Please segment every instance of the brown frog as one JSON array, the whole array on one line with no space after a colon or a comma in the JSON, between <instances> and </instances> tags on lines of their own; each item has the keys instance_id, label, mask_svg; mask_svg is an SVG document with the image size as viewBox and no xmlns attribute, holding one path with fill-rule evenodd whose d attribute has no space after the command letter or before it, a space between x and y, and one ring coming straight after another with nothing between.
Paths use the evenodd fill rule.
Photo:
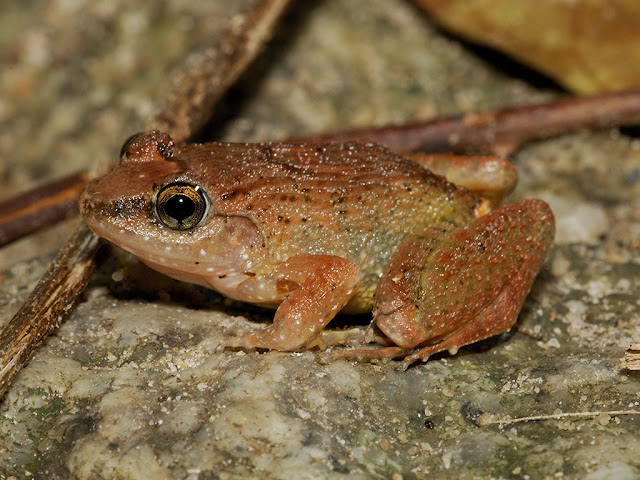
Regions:
<instances>
[{"instance_id":1,"label":"brown frog","mask_svg":"<svg viewBox=\"0 0 640 480\"><path fill-rule=\"evenodd\" d=\"M129 251L152 268L177 279L207 286L229 297L277 309L271 326L237 339L236 347L293 351L343 341L348 334L323 335L324 328L338 312L373 312L375 323L393 345L373 350L344 350L344 356L375 358L406 356L405 364L443 350L455 351L460 347L508 330L514 323L554 237L554 217L548 205L540 200L525 200L490 211L486 200L432 172L414 160L441 164L448 156L402 156L377 145L364 143L311 145L209 143L178 146L164 133L153 131L132 136L123 146L120 164L104 176L89 183L80 199L81 214L89 226L99 235ZM482 163L497 174L513 170L509 163L491 157ZM465 164L465 157L450 157Z\"/></svg>"}]
</instances>

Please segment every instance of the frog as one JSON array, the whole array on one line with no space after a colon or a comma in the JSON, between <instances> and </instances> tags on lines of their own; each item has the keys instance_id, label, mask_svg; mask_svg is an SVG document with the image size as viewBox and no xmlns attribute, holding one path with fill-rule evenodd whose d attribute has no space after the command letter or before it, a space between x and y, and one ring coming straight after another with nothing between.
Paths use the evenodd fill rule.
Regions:
<instances>
[{"instance_id":1,"label":"frog","mask_svg":"<svg viewBox=\"0 0 640 480\"><path fill-rule=\"evenodd\" d=\"M457 173L470 170L464 165L481 164L491 177L509 178L502 190L513 189L515 167L507 160L492 156L479 158L439 154L401 154L371 142L313 144L277 142L176 144L168 134L155 130L134 134L122 147L119 163L106 174L89 182L78 201L82 218L96 234L137 256L144 264L172 278L210 288L232 299L275 309L272 324L238 336L226 346L233 349L294 352L312 349L328 351L331 358L380 359L402 358L404 367L442 351L456 352L461 347L511 330L553 243L555 223L551 208L541 199L526 199L498 207L500 192L490 202L476 191L491 191L491 180L478 182ZM371 313L376 334L354 341L349 329L334 331L325 328L338 313ZM459 185L430 169L429 165L474 186Z\"/></svg>"}]
</instances>

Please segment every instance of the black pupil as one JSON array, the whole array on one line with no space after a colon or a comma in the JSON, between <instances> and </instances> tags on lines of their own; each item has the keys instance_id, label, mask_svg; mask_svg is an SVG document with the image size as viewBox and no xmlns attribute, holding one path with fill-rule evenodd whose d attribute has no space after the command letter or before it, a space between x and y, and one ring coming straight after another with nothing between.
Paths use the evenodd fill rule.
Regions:
<instances>
[{"instance_id":1,"label":"black pupil","mask_svg":"<svg viewBox=\"0 0 640 480\"><path fill-rule=\"evenodd\" d=\"M193 215L196 209L195 202L187 196L179 194L170 198L165 204L165 213L169 216L180 222L183 221Z\"/></svg>"}]
</instances>

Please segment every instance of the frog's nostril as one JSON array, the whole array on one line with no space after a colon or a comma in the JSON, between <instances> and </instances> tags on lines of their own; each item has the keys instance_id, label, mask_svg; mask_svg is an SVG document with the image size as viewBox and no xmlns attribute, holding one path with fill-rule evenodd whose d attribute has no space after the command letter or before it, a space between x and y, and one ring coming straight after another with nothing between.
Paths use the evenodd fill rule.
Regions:
<instances>
[{"instance_id":1,"label":"frog's nostril","mask_svg":"<svg viewBox=\"0 0 640 480\"><path fill-rule=\"evenodd\" d=\"M86 188L85 189L81 194L78 204L79 208L80 215L84 218L86 215L88 209L89 197Z\"/></svg>"}]
</instances>

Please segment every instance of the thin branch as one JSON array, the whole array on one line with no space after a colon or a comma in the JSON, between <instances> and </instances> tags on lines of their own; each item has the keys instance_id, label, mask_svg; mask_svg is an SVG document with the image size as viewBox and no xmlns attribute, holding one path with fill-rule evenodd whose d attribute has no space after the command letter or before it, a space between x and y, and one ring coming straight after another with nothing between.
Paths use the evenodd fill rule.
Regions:
<instances>
[{"instance_id":1,"label":"thin branch","mask_svg":"<svg viewBox=\"0 0 640 480\"><path fill-rule=\"evenodd\" d=\"M246 69L250 62L256 57L262 46L271 36L275 24L288 5L289 0L263 0L252 10L242 15L236 15L230 24L222 43L191 53L185 62L183 70L173 75L174 81L159 112L151 118L147 124L146 130L156 129L166 132L178 143L184 142L199 131L212 116L215 103Z\"/></svg>"},{"instance_id":2,"label":"thin branch","mask_svg":"<svg viewBox=\"0 0 640 480\"><path fill-rule=\"evenodd\" d=\"M79 172L31 190L8 200L0 203L0 246L4 245L29 234L41 228L49 226L76 215L78 211L78 197L89 179L88 175L83 172Z\"/></svg>"},{"instance_id":3,"label":"thin branch","mask_svg":"<svg viewBox=\"0 0 640 480\"><path fill-rule=\"evenodd\" d=\"M565 418L593 418L602 415L614 416L627 415L639 415L640 411L634 410L617 410L613 411L602 411L580 412L559 413L555 414L531 416L515 418L505 417L498 415L486 413L481 415L476 422L479 426L485 426L494 424L505 425L535 421L558 420Z\"/></svg>"},{"instance_id":4,"label":"thin branch","mask_svg":"<svg viewBox=\"0 0 640 480\"><path fill-rule=\"evenodd\" d=\"M472 113L420 123L361 129L338 133L313 136L295 139L297 143L307 142L312 143L343 142L366 139L386 146L397 151L414 151L468 153L488 152L507 156L529 141L583 130L636 125L640 124L640 88L621 92L609 93L588 97L569 97L541 104L514 107L501 110Z\"/></svg>"},{"instance_id":5,"label":"thin branch","mask_svg":"<svg viewBox=\"0 0 640 480\"><path fill-rule=\"evenodd\" d=\"M28 362L36 349L60 323L65 315L73 306L88 282L96 268L96 254L101 243L98 237L91 233L86 225L82 223L65 246L57 255L26 301L8 324L0 333L0 344L2 348L0 355L0 399L4 395L16 373Z\"/></svg>"}]
</instances>

